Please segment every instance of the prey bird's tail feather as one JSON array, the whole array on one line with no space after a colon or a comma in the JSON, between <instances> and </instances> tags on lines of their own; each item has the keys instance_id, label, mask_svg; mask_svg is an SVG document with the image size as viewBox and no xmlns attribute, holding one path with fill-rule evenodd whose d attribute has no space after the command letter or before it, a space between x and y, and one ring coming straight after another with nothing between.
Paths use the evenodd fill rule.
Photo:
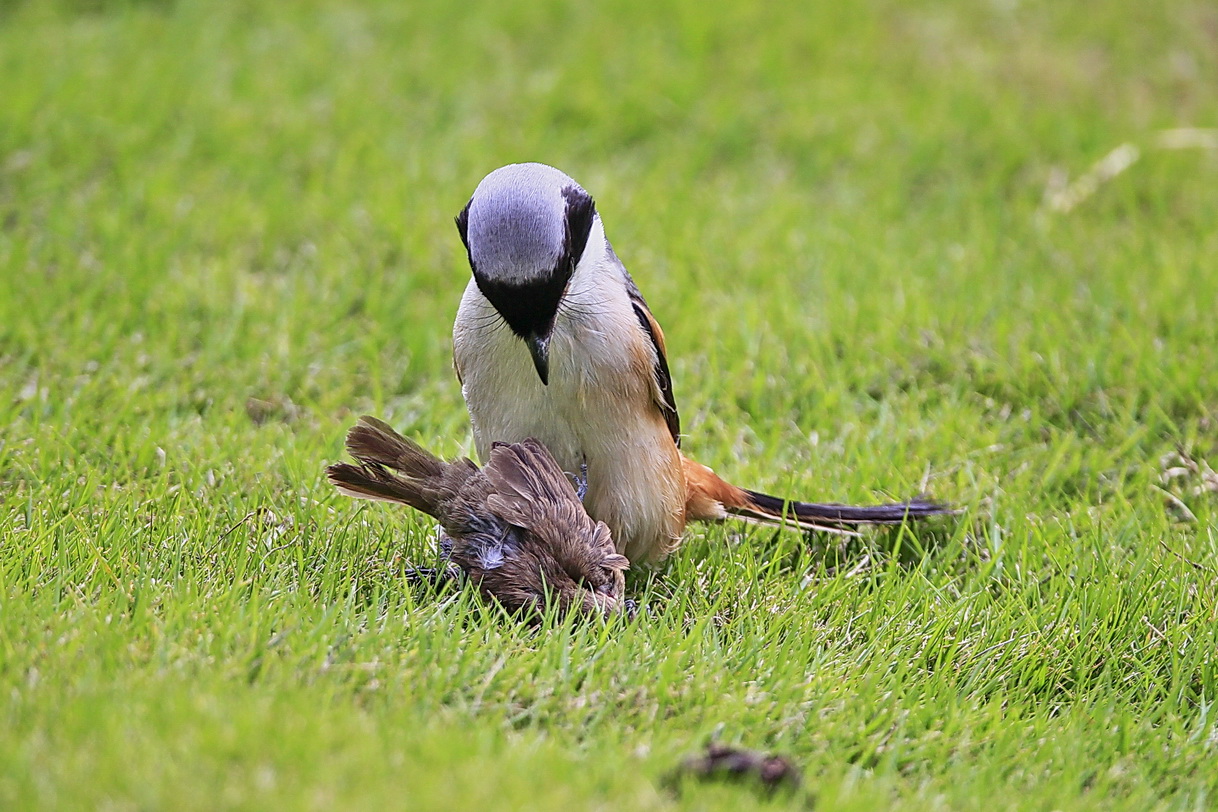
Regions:
<instances>
[{"instance_id":1,"label":"prey bird's tail feather","mask_svg":"<svg viewBox=\"0 0 1218 812\"><path fill-rule=\"evenodd\" d=\"M357 498L406 504L434 516L434 504L426 498L418 480L405 480L376 465L352 465L345 462L327 466L327 478L343 494Z\"/></svg>"},{"instance_id":2,"label":"prey bird's tail feather","mask_svg":"<svg viewBox=\"0 0 1218 812\"><path fill-rule=\"evenodd\" d=\"M406 504L438 518L444 504L454 496L460 487L478 469L467 458L451 463L444 462L396 432L384 422L366 415L347 433L347 451L358 461L358 465L340 463L327 467L327 477L341 492L352 497Z\"/></svg>"},{"instance_id":3,"label":"prey bird's tail feather","mask_svg":"<svg viewBox=\"0 0 1218 812\"><path fill-rule=\"evenodd\" d=\"M398 433L382 420L369 416L364 416L348 431L346 442L347 451L361 463L384 466L413 479L428 479L441 476L447 464Z\"/></svg>"}]
</instances>

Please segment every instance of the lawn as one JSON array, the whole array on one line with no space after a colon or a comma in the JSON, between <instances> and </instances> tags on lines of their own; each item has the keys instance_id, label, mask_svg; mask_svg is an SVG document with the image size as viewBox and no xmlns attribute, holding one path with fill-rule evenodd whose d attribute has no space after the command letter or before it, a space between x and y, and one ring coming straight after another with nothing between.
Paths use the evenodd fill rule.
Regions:
<instances>
[{"instance_id":1,"label":"lawn","mask_svg":"<svg viewBox=\"0 0 1218 812\"><path fill-rule=\"evenodd\" d=\"M1218 131L1218 12L1211 3L871 2L860 4L578 2L141 2L2 0L0 20L0 809L745 809L1206 809L1218 795L1218 338ZM467 594L432 595L410 584L406 566L431 555L432 523L408 511L341 498L322 478L356 415L372 412L442 455L472 453L471 435L451 365L451 322L469 271L452 219L486 171L520 159L557 164L595 194L608 234L665 328L687 452L737 483L790 496L863 502L927 492L965 508L958 520L846 542L728 525L696 527L664 568L632 573L628 589L647 609L636 621L519 627ZM671 768L710 739L787 754L804 768L804 791L771 797L723 784L669 786Z\"/></svg>"}]
</instances>

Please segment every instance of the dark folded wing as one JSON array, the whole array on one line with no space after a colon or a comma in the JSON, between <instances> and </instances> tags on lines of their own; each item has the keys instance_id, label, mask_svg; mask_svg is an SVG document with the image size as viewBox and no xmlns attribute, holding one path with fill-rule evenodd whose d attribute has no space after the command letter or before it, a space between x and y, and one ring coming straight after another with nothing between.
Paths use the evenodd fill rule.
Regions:
<instances>
[{"instance_id":1,"label":"dark folded wing","mask_svg":"<svg viewBox=\"0 0 1218 812\"><path fill-rule=\"evenodd\" d=\"M643 330L650 340L655 350L656 356L653 372L660 396L656 402L664 417L667 426L676 444L680 446L680 420L674 397L671 376L666 356L665 341L663 333L634 282L624 270L627 282L628 293L636 316Z\"/></svg>"}]
</instances>

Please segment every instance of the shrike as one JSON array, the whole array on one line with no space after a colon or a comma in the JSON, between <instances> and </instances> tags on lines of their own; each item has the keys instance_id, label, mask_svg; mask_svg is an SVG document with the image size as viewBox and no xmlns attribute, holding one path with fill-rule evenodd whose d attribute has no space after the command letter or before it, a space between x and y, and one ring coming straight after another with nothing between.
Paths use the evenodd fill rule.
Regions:
<instances>
[{"instance_id":1,"label":"shrike","mask_svg":"<svg viewBox=\"0 0 1218 812\"><path fill-rule=\"evenodd\" d=\"M526 162L503 167L485 176L456 220L473 271L454 324L454 362L471 419L478 453L485 460L495 442L517 442L533 436L545 444L565 470L574 472L586 465L588 514L610 527L618 549L635 563L660 561L679 545L687 521L739 517L759 523L839 532L858 524L891 524L951 512L947 507L920 500L864 507L790 501L734 486L679 451L680 427L662 330L608 240L591 196L569 176L550 166Z\"/></svg>"}]
</instances>

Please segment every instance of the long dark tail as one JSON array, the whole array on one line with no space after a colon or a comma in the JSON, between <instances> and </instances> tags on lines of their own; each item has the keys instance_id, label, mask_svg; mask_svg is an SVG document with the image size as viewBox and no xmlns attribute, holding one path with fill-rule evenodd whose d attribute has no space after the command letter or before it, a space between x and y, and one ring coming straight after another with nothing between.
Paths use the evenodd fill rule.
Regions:
<instances>
[{"instance_id":1,"label":"long dark tail","mask_svg":"<svg viewBox=\"0 0 1218 812\"><path fill-rule=\"evenodd\" d=\"M855 506L833 503L811 503L786 500L763 493L742 489L748 504L727 508L729 513L747 519L770 525L793 524L803 529L842 533L860 525L896 525L937 516L952 515L957 512L946 505L922 499L914 499L903 502L879 504L868 506Z\"/></svg>"},{"instance_id":2,"label":"long dark tail","mask_svg":"<svg viewBox=\"0 0 1218 812\"><path fill-rule=\"evenodd\" d=\"M790 526L802 529L852 535L858 525L895 525L936 516L952 515L957 512L949 506L922 499L870 506L854 506L832 503L812 503L789 500L741 488L725 481L708 468L682 456L687 488L687 515L690 519L713 520L725 518L725 514L753 522L773 526Z\"/></svg>"},{"instance_id":3,"label":"long dark tail","mask_svg":"<svg viewBox=\"0 0 1218 812\"><path fill-rule=\"evenodd\" d=\"M400 435L384 422L365 415L348 433L346 443L348 452L358 461L358 465L343 463L327 466L327 478L343 493L352 497L406 504L438 518L444 502L453 497L460 485L478 469L467 459L446 463Z\"/></svg>"}]
</instances>

